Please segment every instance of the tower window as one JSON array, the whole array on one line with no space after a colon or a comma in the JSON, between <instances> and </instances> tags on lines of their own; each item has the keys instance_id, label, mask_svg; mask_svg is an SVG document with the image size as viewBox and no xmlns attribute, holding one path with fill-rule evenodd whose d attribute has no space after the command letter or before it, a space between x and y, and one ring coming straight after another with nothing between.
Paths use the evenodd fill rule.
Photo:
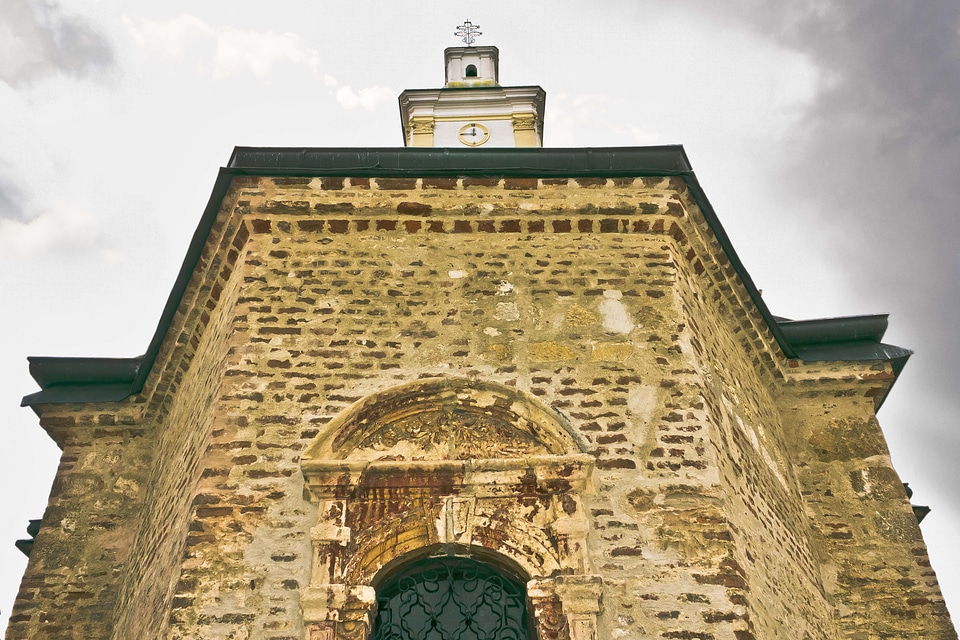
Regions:
<instances>
[{"instance_id":1,"label":"tower window","mask_svg":"<svg viewBox=\"0 0 960 640\"><path fill-rule=\"evenodd\" d=\"M468 638L480 640L525 640L531 637L526 606L526 589L518 580L485 563L462 557L443 557L421 560L392 576L378 589L377 600L378 609L373 636L374 640L412 640L458 638Z\"/></svg>"},{"instance_id":2,"label":"tower window","mask_svg":"<svg viewBox=\"0 0 960 640\"><path fill-rule=\"evenodd\" d=\"M466 68L465 77L477 77L478 73L477 72L477 68L474 64L469 64Z\"/></svg>"}]
</instances>

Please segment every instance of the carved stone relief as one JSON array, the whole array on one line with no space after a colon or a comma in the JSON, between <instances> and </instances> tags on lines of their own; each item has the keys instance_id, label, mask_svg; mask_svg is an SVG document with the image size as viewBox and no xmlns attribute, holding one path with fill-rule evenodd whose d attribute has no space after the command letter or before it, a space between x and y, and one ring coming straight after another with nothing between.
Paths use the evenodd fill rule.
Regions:
<instances>
[{"instance_id":1,"label":"carved stone relief","mask_svg":"<svg viewBox=\"0 0 960 640\"><path fill-rule=\"evenodd\" d=\"M535 130L537 123L536 116L532 114L527 115L514 115L512 121L514 130Z\"/></svg>"},{"instance_id":2,"label":"carved stone relief","mask_svg":"<svg viewBox=\"0 0 960 640\"><path fill-rule=\"evenodd\" d=\"M415 118L410 123L410 130L415 134L432 134L435 128L435 124L432 118L420 119Z\"/></svg>"},{"instance_id":3,"label":"carved stone relief","mask_svg":"<svg viewBox=\"0 0 960 640\"><path fill-rule=\"evenodd\" d=\"M440 408L396 418L365 437L357 446L357 450L372 450L382 454L377 459L391 460L418 459L448 459L463 460L487 458L519 457L547 453L543 445L536 440L534 435L474 411L458 409Z\"/></svg>"},{"instance_id":4,"label":"carved stone relief","mask_svg":"<svg viewBox=\"0 0 960 640\"><path fill-rule=\"evenodd\" d=\"M304 455L301 465L309 498L319 504L318 524L311 531L314 550L311 584L301 593L308 640L325 633L336 639L367 637L373 620L378 576L406 558L439 550L460 554L497 556L531 579L528 594L541 638L592 640L599 608L599 578L590 577L586 545L588 523L580 497L589 490L594 459L557 414L510 389L470 380L427 380L385 391L362 401L333 422ZM594 604L583 606L584 596Z\"/></svg>"}]
</instances>

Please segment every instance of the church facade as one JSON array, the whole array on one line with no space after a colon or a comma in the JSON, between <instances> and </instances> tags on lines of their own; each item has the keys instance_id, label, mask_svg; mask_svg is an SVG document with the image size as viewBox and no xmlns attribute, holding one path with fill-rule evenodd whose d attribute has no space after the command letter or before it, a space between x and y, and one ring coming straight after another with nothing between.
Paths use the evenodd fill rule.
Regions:
<instances>
[{"instance_id":1,"label":"church facade","mask_svg":"<svg viewBox=\"0 0 960 640\"><path fill-rule=\"evenodd\" d=\"M237 149L218 179L147 354L131 359L32 358L31 370L42 390L24 399L64 452L6 636L10 638L258 638L278 640L481 638L592 640L613 638L820 639L904 637L956 638L908 498L891 462L875 415L910 353L882 342L885 315L792 322L772 316L728 240L681 147L542 149L543 91L538 87L500 88L495 47L448 48L444 89L404 91L400 103L406 149Z\"/></svg>"}]
</instances>

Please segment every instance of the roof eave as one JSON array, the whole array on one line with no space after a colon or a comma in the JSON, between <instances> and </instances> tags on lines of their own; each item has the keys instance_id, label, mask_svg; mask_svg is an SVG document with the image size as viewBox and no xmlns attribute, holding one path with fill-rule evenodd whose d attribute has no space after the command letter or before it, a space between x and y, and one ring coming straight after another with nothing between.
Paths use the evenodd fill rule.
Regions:
<instances>
[{"instance_id":1,"label":"roof eave","mask_svg":"<svg viewBox=\"0 0 960 640\"><path fill-rule=\"evenodd\" d=\"M852 326L863 336L876 336L880 316L857 316L863 321L840 318L805 321L779 321L773 317L737 254L696 177L681 144L645 147L479 149L433 148L289 148L235 147L227 167L222 167L146 353L139 358L121 359L130 367L137 363L129 380L108 379L106 369L117 366L116 359L94 358L31 358L51 367L56 363L64 374L53 379L34 376L42 390L24 397L22 406L68 402L119 401L142 390L222 204L234 176L359 177L650 177L678 176L683 179L778 345L787 358L847 359L853 351L840 347ZM879 345L882 330L873 343L875 359L892 361L897 375L911 352L888 345ZM804 335L795 346L789 335ZM860 361L869 351L858 351Z\"/></svg>"}]
</instances>

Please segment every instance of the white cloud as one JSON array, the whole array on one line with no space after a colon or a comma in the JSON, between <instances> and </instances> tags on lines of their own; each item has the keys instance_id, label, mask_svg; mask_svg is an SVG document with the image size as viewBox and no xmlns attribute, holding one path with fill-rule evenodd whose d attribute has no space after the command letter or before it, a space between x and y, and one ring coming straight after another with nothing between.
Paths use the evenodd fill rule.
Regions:
<instances>
[{"instance_id":1,"label":"white cloud","mask_svg":"<svg viewBox=\"0 0 960 640\"><path fill-rule=\"evenodd\" d=\"M216 34L217 40L214 67L214 77L223 77L247 69L260 78L267 77L275 63L287 62L296 65L303 65L317 73L320 65L320 57L317 51L306 46L298 35L287 33L259 32L242 30L231 28L218 29Z\"/></svg>"},{"instance_id":2,"label":"white cloud","mask_svg":"<svg viewBox=\"0 0 960 640\"><path fill-rule=\"evenodd\" d=\"M61 207L26 222L8 219L0 219L0 260L10 257L26 257L52 250L85 247L90 246L97 240L99 233L96 221L89 213L69 207Z\"/></svg>"},{"instance_id":3,"label":"white cloud","mask_svg":"<svg viewBox=\"0 0 960 640\"><path fill-rule=\"evenodd\" d=\"M155 51L164 57L175 59L181 59L190 43L198 38L206 36L214 36L214 30L208 25L197 17L189 15L182 15L170 20L164 21L154 21L141 18L136 25L125 16L124 21L136 44L143 49Z\"/></svg>"},{"instance_id":4,"label":"white cloud","mask_svg":"<svg viewBox=\"0 0 960 640\"><path fill-rule=\"evenodd\" d=\"M572 103L577 109L586 113L590 114L599 109L608 102L609 98L605 95L591 94L578 94L573 98Z\"/></svg>"},{"instance_id":5,"label":"white cloud","mask_svg":"<svg viewBox=\"0 0 960 640\"><path fill-rule=\"evenodd\" d=\"M113 62L113 53L110 45L104 38L85 18L64 13L56 1L34 2L27 0L3 0L0 4L0 79L14 86L23 85L42 76L56 72L82 77L111 66Z\"/></svg>"},{"instance_id":6,"label":"white cloud","mask_svg":"<svg viewBox=\"0 0 960 640\"><path fill-rule=\"evenodd\" d=\"M377 85L370 87L362 88L358 91L354 91L351 86L346 85L337 89L336 96L337 100L345 109L350 110L360 107L368 111L374 111L379 104L392 101L396 99L396 93L391 89Z\"/></svg>"},{"instance_id":7,"label":"white cloud","mask_svg":"<svg viewBox=\"0 0 960 640\"><path fill-rule=\"evenodd\" d=\"M155 52L164 57L174 59L182 59L192 44L203 41L212 42L214 46L212 66L212 76L222 78L238 73L249 71L259 78L267 78L277 63L303 66L309 69L327 85L335 81L331 76L320 73L321 58L318 51L306 45L298 35L291 33L264 32L227 27L213 27L197 17L185 14L167 21L155 21L141 18L136 23L125 18L128 29L137 45L146 50Z\"/></svg>"},{"instance_id":8,"label":"white cloud","mask_svg":"<svg viewBox=\"0 0 960 640\"><path fill-rule=\"evenodd\" d=\"M346 110L363 109L373 112L380 104L395 100L396 92L390 88L375 86L355 90L349 85L340 86L336 78L321 70L322 60L318 51L306 45L298 34L265 32L226 27L213 27L197 17L185 14L166 21L155 21L141 18L135 22L125 17L126 25L134 41L140 48L168 59L183 60L191 47L206 44L212 52L212 61L204 60L196 67L202 72L207 69L212 77L220 79L247 71L261 79L267 79L276 67L283 65L305 67L325 86L335 91L336 100Z\"/></svg>"},{"instance_id":9,"label":"white cloud","mask_svg":"<svg viewBox=\"0 0 960 640\"><path fill-rule=\"evenodd\" d=\"M545 117L550 146L575 146L583 139L602 140L609 135L610 119L608 115L609 96L594 94L579 94L572 96L565 94L558 94L552 101L548 101ZM603 129L604 133L598 135L598 129Z\"/></svg>"},{"instance_id":10,"label":"white cloud","mask_svg":"<svg viewBox=\"0 0 960 640\"><path fill-rule=\"evenodd\" d=\"M659 132L641 127L630 125L628 128L633 136L635 144L642 145L657 145L664 144L665 142L664 136Z\"/></svg>"},{"instance_id":11,"label":"white cloud","mask_svg":"<svg viewBox=\"0 0 960 640\"><path fill-rule=\"evenodd\" d=\"M12 83L30 75L33 69L45 66L45 51L36 26L26 20L19 26L13 21L9 21L9 15L8 20L0 23L0 77Z\"/></svg>"}]
</instances>

